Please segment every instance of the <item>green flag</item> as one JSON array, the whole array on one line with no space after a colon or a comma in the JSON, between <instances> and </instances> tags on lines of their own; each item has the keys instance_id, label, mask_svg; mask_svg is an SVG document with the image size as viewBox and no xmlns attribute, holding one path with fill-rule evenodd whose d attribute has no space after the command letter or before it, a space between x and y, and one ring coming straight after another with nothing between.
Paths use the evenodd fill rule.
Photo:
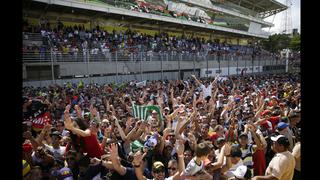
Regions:
<instances>
[{"instance_id":1,"label":"green flag","mask_svg":"<svg viewBox=\"0 0 320 180\"><path fill-rule=\"evenodd\" d=\"M80 82L78 84L78 88L83 88L84 86L84 84L82 80L80 80Z\"/></svg>"},{"instance_id":2,"label":"green flag","mask_svg":"<svg viewBox=\"0 0 320 180\"><path fill-rule=\"evenodd\" d=\"M140 119L146 120L149 115L151 115L151 113L153 110L157 111L159 119L162 121L163 119L162 114L160 108L160 106L156 105L141 106L133 104L132 107L133 116Z\"/></svg>"}]
</instances>

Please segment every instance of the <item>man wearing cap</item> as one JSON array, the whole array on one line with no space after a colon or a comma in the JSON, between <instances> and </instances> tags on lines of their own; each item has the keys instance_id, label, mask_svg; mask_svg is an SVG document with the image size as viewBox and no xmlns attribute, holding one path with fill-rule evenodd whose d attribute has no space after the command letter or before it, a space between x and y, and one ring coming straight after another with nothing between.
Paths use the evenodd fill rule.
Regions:
<instances>
[{"instance_id":1,"label":"man wearing cap","mask_svg":"<svg viewBox=\"0 0 320 180\"><path fill-rule=\"evenodd\" d=\"M52 153L55 160L61 160L63 155L65 154L66 148L65 146L60 146L60 144L59 144L62 137L60 133L61 132L55 131L51 133L50 132L50 136L52 140L52 146L50 145L44 144L45 148L51 152Z\"/></svg>"},{"instance_id":2,"label":"man wearing cap","mask_svg":"<svg viewBox=\"0 0 320 180\"><path fill-rule=\"evenodd\" d=\"M281 123L278 123L276 131L280 133L279 134L283 135L288 138L289 143L290 143L289 147L289 151L292 151L294 144L292 135L290 134L288 130L289 124L284 122L279 122Z\"/></svg>"},{"instance_id":3,"label":"man wearing cap","mask_svg":"<svg viewBox=\"0 0 320 180\"><path fill-rule=\"evenodd\" d=\"M269 164L266 171L265 176L256 176L251 179L254 180L290 180L293 178L295 165L295 161L294 157L288 150L290 144L288 138L287 138L283 135L280 135L276 136L270 137L273 142L272 150L276 152L276 154L273 158Z\"/></svg>"}]
</instances>

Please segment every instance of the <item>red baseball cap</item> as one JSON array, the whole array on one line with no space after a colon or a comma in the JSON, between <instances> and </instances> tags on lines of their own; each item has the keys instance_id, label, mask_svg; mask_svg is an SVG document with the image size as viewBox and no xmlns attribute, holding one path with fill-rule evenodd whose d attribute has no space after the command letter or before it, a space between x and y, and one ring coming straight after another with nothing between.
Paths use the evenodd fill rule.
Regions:
<instances>
[{"instance_id":1,"label":"red baseball cap","mask_svg":"<svg viewBox=\"0 0 320 180\"><path fill-rule=\"evenodd\" d=\"M27 143L23 144L22 148L23 146L23 152L28 153L30 153L32 150L33 149L31 144L30 143Z\"/></svg>"}]
</instances>

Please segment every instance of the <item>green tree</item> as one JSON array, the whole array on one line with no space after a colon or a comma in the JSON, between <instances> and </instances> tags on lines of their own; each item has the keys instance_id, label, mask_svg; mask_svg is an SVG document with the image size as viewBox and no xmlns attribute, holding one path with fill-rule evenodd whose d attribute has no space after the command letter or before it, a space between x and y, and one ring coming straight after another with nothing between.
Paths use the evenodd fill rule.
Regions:
<instances>
[{"instance_id":1,"label":"green tree","mask_svg":"<svg viewBox=\"0 0 320 180\"><path fill-rule=\"evenodd\" d=\"M288 47L290 43L290 39L289 35L285 34L276 34L269 36L270 37L266 40L264 40L263 39L262 44L264 48L265 49L271 52L279 52L280 50L288 48Z\"/></svg>"},{"instance_id":2,"label":"green tree","mask_svg":"<svg viewBox=\"0 0 320 180\"><path fill-rule=\"evenodd\" d=\"M300 51L300 34L296 34L298 35L294 35L291 40L289 46L290 49L294 51Z\"/></svg>"}]
</instances>

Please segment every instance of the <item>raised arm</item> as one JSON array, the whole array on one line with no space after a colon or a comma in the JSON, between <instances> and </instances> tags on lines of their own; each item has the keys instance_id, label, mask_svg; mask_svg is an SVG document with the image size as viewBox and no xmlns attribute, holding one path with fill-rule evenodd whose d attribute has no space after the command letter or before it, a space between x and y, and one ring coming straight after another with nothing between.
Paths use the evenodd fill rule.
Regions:
<instances>
[{"instance_id":1,"label":"raised arm","mask_svg":"<svg viewBox=\"0 0 320 180\"><path fill-rule=\"evenodd\" d=\"M216 75L216 76L214 80L213 80L211 84L214 85L212 84L216 84L219 78L220 74Z\"/></svg>"},{"instance_id":2,"label":"raised arm","mask_svg":"<svg viewBox=\"0 0 320 180\"><path fill-rule=\"evenodd\" d=\"M105 106L107 111L110 111L110 104L108 99L106 98L105 97L104 102Z\"/></svg>"},{"instance_id":3,"label":"raised arm","mask_svg":"<svg viewBox=\"0 0 320 180\"><path fill-rule=\"evenodd\" d=\"M231 145L230 143L226 143L225 145L224 154L226 157L226 164L222 166L221 171L221 173L224 173L229 170L232 166L231 158L229 157L231 150ZM222 153L221 151L220 153Z\"/></svg>"},{"instance_id":4,"label":"raised arm","mask_svg":"<svg viewBox=\"0 0 320 180\"><path fill-rule=\"evenodd\" d=\"M226 145L224 145L221 149L221 150L217 158L217 161L213 163L212 164L214 170L221 168L223 166L223 162L225 154Z\"/></svg>"},{"instance_id":5,"label":"raised arm","mask_svg":"<svg viewBox=\"0 0 320 180\"><path fill-rule=\"evenodd\" d=\"M49 124L45 125L40 134L35 140L38 144L38 145L43 146L44 144L42 143L45 138L48 134L50 130L51 126L52 125Z\"/></svg>"},{"instance_id":6,"label":"raised arm","mask_svg":"<svg viewBox=\"0 0 320 180\"><path fill-rule=\"evenodd\" d=\"M124 132L122 128L119 123L118 119L114 116L112 118L114 119L115 123L115 124L117 127L120 135L123 141L126 141L127 139L127 137Z\"/></svg>"},{"instance_id":7,"label":"raised arm","mask_svg":"<svg viewBox=\"0 0 320 180\"><path fill-rule=\"evenodd\" d=\"M70 117L71 116L66 116L65 114L65 118L64 125L65 123L65 128L73 132L73 133L78 135L82 137L86 137L91 135L91 131L88 129L87 129L84 131L78 128L74 127L74 126Z\"/></svg>"},{"instance_id":8,"label":"raised arm","mask_svg":"<svg viewBox=\"0 0 320 180\"><path fill-rule=\"evenodd\" d=\"M185 170L184 153L184 145L183 140L179 139L177 139L176 142L175 146L178 157L178 167L179 171L174 174L173 179L174 180L179 180L180 174Z\"/></svg>"},{"instance_id":9,"label":"raised arm","mask_svg":"<svg viewBox=\"0 0 320 180\"><path fill-rule=\"evenodd\" d=\"M197 79L195 75L191 75L192 79L193 77L194 79L197 84L197 85L201 85L201 82Z\"/></svg>"},{"instance_id":10,"label":"raised arm","mask_svg":"<svg viewBox=\"0 0 320 180\"><path fill-rule=\"evenodd\" d=\"M259 109L256 113L254 117L255 121L256 120L260 117L260 115L264 108L265 102L266 101L263 101Z\"/></svg>"},{"instance_id":11,"label":"raised arm","mask_svg":"<svg viewBox=\"0 0 320 180\"><path fill-rule=\"evenodd\" d=\"M106 128L104 132L104 136L102 142L101 143L101 147L105 147L106 145L106 143L108 139L110 136L111 132L111 128L109 127L107 128Z\"/></svg>"},{"instance_id":12,"label":"raised arm","mask_svg":"<svg viewBox=\"0 0 320 180\"><path fill-rule=\"evenodd\" d=\"M74 108L76 111L77 116L78 118L82 118L82 113L81 109L79 105L75 105Z\"/></svg>"},{"instance_id":13,"label":"raised arm","mask_svg":"<svg viewBox=\"0 0 320 180\"><path fill-rule=\"evenodd\" d=\"M146 153L141 153L143 152L139 151L134 154L134 158L132 162L133 165L135 170L135 174L136 174L138 180L147 180L147 179L143 174L143 170L141 169L144 169L143 163L144 164L143 158L145 157Z\"/></svg>"},{"instance_id":14,"label":"raised arm","mask_svg":"<svg viewBox=\"0 0 320 180\"><path fill-rule=\"evenodd\" d=\"M255 142L256 146L254 149L254 150L257 149L263 149L263 145L260 139L255 131L255 127L254 129L253 125L249 124L248 128L251 134L252 135Z\"/></svg>"},{"instance_id":15,"label":"raised arm","mask_svg":"<svg viewBox=\"0 0 320 180\"><path fill-rule=\"evenodd\" d=\"M119 159L120 159L118 153L118 145L114 143L113 142L110 146L110 158L114 168L121 176L124 176L126 172L126 168L122 166Z\"/></svg>"}]
</instances>

